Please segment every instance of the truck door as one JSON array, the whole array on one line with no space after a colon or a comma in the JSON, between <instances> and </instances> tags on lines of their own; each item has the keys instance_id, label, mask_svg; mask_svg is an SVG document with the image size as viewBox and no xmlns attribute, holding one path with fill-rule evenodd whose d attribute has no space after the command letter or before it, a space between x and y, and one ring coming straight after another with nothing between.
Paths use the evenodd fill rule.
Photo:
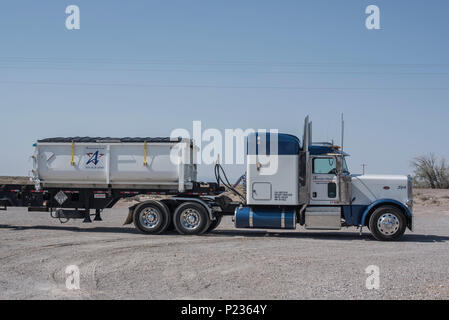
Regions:
<instances>
[{"instance_id":1,"label":"truck door","mask_svg":"<svg viewBox=\"0 0 449 320\"><path fill-rule=\"evenodd\" d=\"M339 186L337 172L337 159L333 156L320 156L311 158L311 168L310 197L311 203L316 202L324 204L332 204L338 202L339 193L338 186Z\"/></svg>"}]
</instances>

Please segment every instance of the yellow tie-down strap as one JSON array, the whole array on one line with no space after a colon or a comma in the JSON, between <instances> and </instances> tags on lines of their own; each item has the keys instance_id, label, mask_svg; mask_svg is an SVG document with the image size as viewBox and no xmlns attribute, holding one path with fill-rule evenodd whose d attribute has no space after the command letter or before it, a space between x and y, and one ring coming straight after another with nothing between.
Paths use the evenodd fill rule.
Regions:
<instances>
[{"instance_id":1,"label":"yellow tie-down strap","mask_svg":"<svg viewBox=\"0 0 449 320\"><path fill-rule=\"evenodd\" d=\"M148 165L147 158L147 143L145 140L144 145L144 160L143 165L146 166Z\"/></svg>"},{"instance_id":2,"label":"yellow tie-down strap","mask_svg":"<svg viewBox=\"0 0 449 320\"><path fill-rule=\"evenodd\" d=\"M74 159L75 143L76 142L72 141L72 146L71 150L72 148L71 159L71 165L74 166L75 164Z\"/></svg>"}]
</instances>

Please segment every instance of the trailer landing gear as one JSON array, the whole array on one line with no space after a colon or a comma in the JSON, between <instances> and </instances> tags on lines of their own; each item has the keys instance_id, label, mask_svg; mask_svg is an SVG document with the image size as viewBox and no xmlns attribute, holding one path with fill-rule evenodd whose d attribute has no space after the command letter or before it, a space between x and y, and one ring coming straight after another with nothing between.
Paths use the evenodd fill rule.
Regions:
<instances>
[{"instance_id":1,"label":"trailer landing gear","mask_svg":"<svg viewBox=\"0 0 449 320\"><path fill-rule=\"evenodd\" d=\"M91 223L92 221L90 217L90 213L89 211L91 210L85 210L83 223Z\"/></svg>"},{"instance_id":2,"label":"trailer landing gear","mask_svg":"<svg viewBox=\"0 0 449 320\"><path fill-rule=\"evenodd\" d=\"M101 211L100 209L96 209L95 212L94 222L95 221L102 221L101 215Z\"/></svg>"},{"instance_id":3,"label":"trailer landing gear","mask_svg":"<svg viewBox=\"0 0 449 320\"><path fill-rule=\"evenodd\" d=\"M84 207L85 209L84 214L84 218L83 223L90 223L92 222L90 216L89 200L89 196L87 192L84 192Z\"/></svg>"}]
</instances>

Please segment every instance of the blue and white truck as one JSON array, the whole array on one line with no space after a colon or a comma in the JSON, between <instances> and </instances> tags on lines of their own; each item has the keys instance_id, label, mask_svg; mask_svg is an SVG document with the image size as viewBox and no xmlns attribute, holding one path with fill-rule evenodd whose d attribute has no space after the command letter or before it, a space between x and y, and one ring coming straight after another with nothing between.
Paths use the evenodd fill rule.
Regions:
<instances>
[{"instance_id":1,"label":"blue and white truck","mask_svg":"<svg viewBox=\"0 0 449 320\"><path fill-rule=\"evenodd\" d=\"M130 207L125 224L133 223L137 229L146 234L159 234L169 230L175 230L181 234L198 235L210 232L218 226L223 216L232 215L236 228L271 229L296 229L298 224L308 230L339 230L345 227L368 228L375 239L384 241L399 240L407 229L413 231L413 207L412 180L410 176L372 175L351 174L346 164L347 153L331 143L312 143L312 125L307 116L305 120L302 142L294 135L276 133L256 132L247 136L247 160L243 194L230 184L220 164L215 167L216 182L197 182L197 167L195 163L195 145L191 139L149 138L52 138L40 140L35 144L34 163L31 177L34 184L21 185L9 184L0 185L0 205L5 209L11 206L25 206L30 211L48 211L52 217L64 222L70 219L82 219L86 222L91 222L91 210L94 210L94 220L101 220L102 209L113 207L122 198L140 195L165 195L164 199L143 201ZM241 200L233 201L226 194L227 189L237 194ZM172 161L173 149L180 151L180 161Z\"/></svg>"}]
</instances>

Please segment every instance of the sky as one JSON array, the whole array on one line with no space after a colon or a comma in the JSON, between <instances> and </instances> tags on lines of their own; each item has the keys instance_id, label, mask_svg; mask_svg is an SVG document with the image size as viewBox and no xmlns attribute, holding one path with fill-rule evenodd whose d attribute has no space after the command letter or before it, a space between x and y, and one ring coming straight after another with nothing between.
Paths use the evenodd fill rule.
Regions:
<instances>
[{"instance_id":1,"label":"sky","mask_svg":"<svg viewBox=\"0 0 449 320\"><path fill-rule=\"evenodd\" d=\"M449 134L449 40L449 2L445 0L415 1L352 0L338 1L261 0L115 1L108 0L32 1L2 1L0 8L0 175L27 175L31 167L32 145L37 139L58 136L168 136L176 128L192 129L192 121L201 120L203 129L264 128L301 136L304 117L309 114L313 121L313 140L340 142L340 113L345 117L345 151L352 156L347 160L351 172L361 172L364 163L367 173L412 174L410 162L414 157L432 152L449 158L448 138ZM377 5L380 10L380 30L368 30L365 26L367 5ZM65 10L71 4L80 8L80 30L67 30ZM226 166L233 180L244 172L243 166ZM204 180L213 177L212 167L202 166L198 175Z\"/></svg>"}]
</instances>

